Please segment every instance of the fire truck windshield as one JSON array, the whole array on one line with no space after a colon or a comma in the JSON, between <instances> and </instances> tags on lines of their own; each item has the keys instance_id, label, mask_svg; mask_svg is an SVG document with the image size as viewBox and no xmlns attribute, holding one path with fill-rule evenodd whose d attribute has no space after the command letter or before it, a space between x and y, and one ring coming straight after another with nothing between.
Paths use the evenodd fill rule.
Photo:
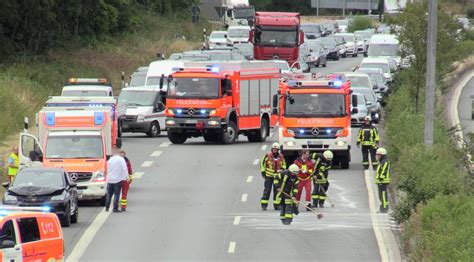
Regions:
<instances>
[{"instance_id":1,"label":"fire truck windshield","mask_svg":"<svg viewBox=\"0 0 474 262\"><path fill-rule=\"evenodd\" d=\"M345 108L345 99L344 95L340 94L293 94L285 101L285 116L290 117L341 117L346 115Z\"/></svg>"},{"instance_id":2,"label":"fire truck windshield","mask_svg":"<svg viewBox=\"0 0 474 262\"><path fill-rule=\"evenodd\" d=\"M254 18L255 16L255 9L252 7L237 7L233 9L234 13L234 17L238 19Z\"/></svg>"},{"instance_id":3,"label":"fire truck windshield","mask_svg":"<svg viewBox=\"0 0 474 262\"><path fill-rule=\"evenodd\" d=\"M256 32L255 41L257 45L266 46L288 47L292 47L297 46L298 42L298 27L287 27L265 26L257 26Z\"/></svg>"},{"instance_id":4,"label":"fire truck windshield","mask_svg":"<svg viewBox=\"0 0 474 262\"><path fill-rule=\"evenodd\" d=\"M49 136L47 141L46 150L46 159L69 159L92 158L103 158L104 154L103 149L102 136Z\"/></svg>"},{"instance_id":5,"label":"fire truck windshield","mask_svg":"<svg viewBox=\"0 0 474 262\"><path fill-rule=\"evenodd\" d=\"M174 78L170 83L168 90L168 97L181 98L219 98L219 85L220 79L216 78Z\"/></svg>"}]
</instances>

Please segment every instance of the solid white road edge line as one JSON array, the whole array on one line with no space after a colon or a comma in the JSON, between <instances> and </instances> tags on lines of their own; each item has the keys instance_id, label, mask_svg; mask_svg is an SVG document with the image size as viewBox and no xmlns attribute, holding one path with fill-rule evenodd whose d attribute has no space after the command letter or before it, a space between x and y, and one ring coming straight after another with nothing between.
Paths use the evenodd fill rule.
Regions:
<instances>
[{"instance_id":1,"label":"solid white road edge line","mask_svg":"<svg viewBox=\"0 0 474 262\"><path fill-rule=\"evenodd\" d=\"M94 237L112 212L105 212L101 210L92 223L86 230L74 247L71 254L64 260L70 262L75 262L80 260L89 245L92 241Z\"/></svg>"},{"instance_id":2,"label":"solid white road edge line","mask_svg":"<svg viewBox=\"0 0 474 262\"><path fill-rule=\"evenodd\" d=\"M266 150L267 146L268 145L263 145L261 149L262 151Z\"/></svg>"},{"instance_id":3,"label":"solid white road edge line","mask_svg":"<svg viewBox=\"0 0 474 262\"><path fill-rule=\"evenodd\" d=\"M228 253L234 253L235 251L236 246L236 242L230 242L229 244Z\"/></svg>"},{"instance_id":4,"label":"solid white road edge line","mask_svg":"<svg viewBox=\"0 0 474 262\"><path fill-rule=\"evenodd\" d=\"M142 178L142 177L144 174L144 172L134 172L133 177L134 179L138 179Z\"/></svg>"},{"instance_id":5,"label":"solid white road edge line","mask_svg":"<svg viewBox=\"0 0 474 262\"><path fill-rule=\"evenodd\" d=\"M260 161L260 159L256 159L253 161L253 165L258 165Z\"/></svg>"},{"instance_id":6,"label":"solid white road edge line","mask_svg":"<svg viewBox=\"0 0 474 262\"><path fill-rule=\"evenodd\" d=\"M235 216L234 220L233 225L239 225L240 224L241 216Z\"/></svg>"},{"instance_id":7,"label":"solid white road edge line","mask_svg":"<svg viewBox=\"0 0 474 262\"><path fill-rule=\"evenodd\" d=\"M162 153L162 151L154 151L151 155L151 157L159 157Z\"/></svg>"},{"instance_id":8,"label":"solid white road edge line","mask_svg":"<svg viewBox=\"0 0 474 262\"><path fill-rule=\"evenodd\" d=\"M365 181L368 192L368 196L370 212L372 223L373 228L378 245L381 258L381 261L401 261L401 256L398 244L390 228L386 229L379 226L384 222L380 219L388 219L388 216L381 216L381 213L377 213L379 209L377 207L376 199L375 183L374 174L372 174L372 170L365 170L364 173Z\"/></svg>"},{"instance_id":9,"label":"solid white road edge line","mask_svg":"<svg viewBox=\"0 0 474 262\"><path fill-rule=\"evenodd\" d=\"M142 167L148 167L152 166L153 162L154 161L144 161L141 166Z\"/></svg>"},{"instance_id":10,"label":"solid white road edge line","mask_svg":"<svg viewBox=\"0 0 474 262\"><path fill-rule=\"evenodd\" d=\"M253 180L253 176L248 176L246 181L247 183L251 183Z\"/></svg>"},{"instance_id":11,"label":"solid white road edge line","mask_svg":"<svg viewBox=\"0 0 474 262\"><path fill-rule=\"evenodd\" d=\"M241 202L247 202L248 194L243 194L241 198Z\"/></svg>"}]
</instances>

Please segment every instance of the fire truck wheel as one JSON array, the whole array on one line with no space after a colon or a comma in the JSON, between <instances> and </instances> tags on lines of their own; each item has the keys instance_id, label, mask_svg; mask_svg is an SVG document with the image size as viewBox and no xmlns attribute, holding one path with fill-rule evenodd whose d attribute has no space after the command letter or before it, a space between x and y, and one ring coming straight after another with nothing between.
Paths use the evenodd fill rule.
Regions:
<instances>
[{"instance_id":1,"label":"fire truck wheel","mask_svg":"<svg viewBox=\"0 0 474 262\"><path fill-rule=\"evenodd\" d=\"M345 157L341 157L341 159L340 163L341 169L349 169L349 157L347 156L343 156Z\"/></svg>"},{"instance_id":2,"label":"fire truck wheel","mask_svg":"<svg viewBox=\"0 0 474 262\"><path fill-rule=\"evenodd\" d=\"M160 133L160 127L158 123L156 122L152 122L150 126L149 131L147 133L148 136L151 137L157 137Z\"/></svg>"},{"instance_id":3,"label":"fire truck wheel","mask_svg":"<svg viewBox=\"0 0 474 262\"><path fill-rule=\"evenodd\" d=\"M261 125L260 129L256 132L256 137L258 140L258 142L265 142L267 138L268 134L268 129L269 127L267 119L263 118L262 117Z\"/></svg>"},{"instance_id":4,"label":"fire truck wheel","mask_svg":"<svg viewBox=\"0 0 474 262\"><path fill-rule=\"evenodd\" d=\"M174 144L183 144L187 139L186 135L178 133L168 131L168 137L170 141Z\"/></svg>"},{"instance_id":5,"label":"fire truck wheel","mask_svg":"<svg viewBox=\"0 0 474 262\"><path fill-rule=\"evenodd\" d=\"M237 126L235 123L235 122L230 121L227 127L227 128L226 132L223 132L222 135L222 143L225 144L230 144L234 143L238 135Z\"/></svg>"}]
</instances>

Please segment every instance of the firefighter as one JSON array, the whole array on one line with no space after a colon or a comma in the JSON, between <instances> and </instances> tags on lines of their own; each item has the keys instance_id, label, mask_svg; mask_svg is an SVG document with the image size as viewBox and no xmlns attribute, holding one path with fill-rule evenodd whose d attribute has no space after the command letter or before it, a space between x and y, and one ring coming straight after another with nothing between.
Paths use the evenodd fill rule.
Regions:
<instances>
[{"instance_id":1,"label":"firefighter","mask_svg":"<svg viewBox=\"0 0 474 262\"><path fill-rule=\"evenodd\" d=\"M388 212L388 186L390 182L390 164L387 157L387 153L386 149L381 147L377 149L376 153L376 157L379 162L379 164L377 168L376 173L375 183L377 184L379 197L381 203L380 208L380 213L384 213Z\"/></svg>"},{"instance_id":2,"label":"firefighter","mask_svg":"<svg viewBox=\"0 0 474 262\"><path fill-rule=\"evenodd\" d=\"M270 195L273 186L273 204L275 210L279 210L280 200L276 197L277 193L276 190L276 186L274 183L274 178L277 173L281 170L286 169L286 164L283 155L279 153L280 147L279 143L273 143L271 148L271 152L262 157L261 162L261 174L264 179L264 186L263 195L261 199L261 206L262 210L266 210L269 202Z\"/></svg>"},{"instance_id":3,"label":"firefighter","mask_svg":"<svg viewBox=\"0 0 474 262\"><path fill-rule=\"evenodd\" d=\"M312 160L311 162L310 156L310 152L307 150L302 150L300 153L300 157L293 162L300 168L300 172L298 174L298 192L295 199L299 202L301 199L301 195L304 188L305 191L305 200L307 209L312 207L311 202L311 179L313 175L314 171L314 164Z\"/></svg>"},{"instance_id":4,"label":"firefighter","mask_svg":"<svg viewBox=\"0 0 474 262\"><path fill-rule=\"evenodd\" d=\"M313 207L316 208L318 207L323 208L324 207L324 203L326 199L326 194L329 187L329 183L328 178L329 170L332 166L333 153L329 150L325 150L321 156L321 154L313 153L313 159L315 162L315 166L314 170L315 170L313 177L313 194L312 192Z\"/></svg>"},{"instance_id":5,"label":"firefighter","mask_svg":"<svg viewBox=\"0 0 474 262\"><path fill-rule=\"evenodd\" d=\"M9 156L8 161L8 182L11 184L13 181L15 177L18 172L19 164L19 160L18 153L19 155L18 147L14 147L16 146L12 147L12 152Z\"/></svg>"},{"instance_id":6,"label":"firefighter","mask_svg":"<svg viewBox=\"0 0 474 262\"><path fill-rule=\"evenodd\" d=\"M130 186L133 180L133 173L131 164L130 160L126 157L126 153L123 149L122 151L121 149L120 154L124 159L126 163L129 176L129 180L127 181L128 180L123 181L122 188L122 194L120 202L121 202L121 209L122 211L126 211L127 205L127 197L129 189Z\"/></svg>"},{"instance_id":7,"label":"firefighter","mask_svg":"<svg viewBox=\"0 0 474 262\"><path fill-rule=\"evenodd\" d=\"M300 171L299 167L295 164L292 164L288 170L284 170L277 173L274 180L274 184L279 186L277 198L281 199L281 203L280 218L284 226L285 225L290 225L292 221L293 217L293 213L298 214L297 211L295 211L297 203L295 196L298 192L298 175Z\"/></svg>"},{"instance_id":8,"label":"firefighter","mask_svg":"<svg viewBox=\"0 0 474 262\"><path fill-rule=\"evenodd\" d=\"M357 145L358 149L362 145L361 149L363 158L363 165L366 170L369 168L369 154L370 154L373 167L374 170L376 170L378 164L376 160L375 153L379 143L379 134L377 128L371 124L371 117L367 115L364 119L364 122L360 129L358 134Z\"/></svg>"}]
</instances>

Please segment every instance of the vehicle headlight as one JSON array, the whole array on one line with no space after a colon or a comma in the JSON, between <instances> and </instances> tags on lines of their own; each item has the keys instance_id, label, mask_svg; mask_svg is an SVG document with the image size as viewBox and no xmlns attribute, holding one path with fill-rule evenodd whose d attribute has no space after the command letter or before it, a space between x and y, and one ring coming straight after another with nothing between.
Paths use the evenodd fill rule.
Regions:
<instances>
[{"instance_id":1,"label":"vehicle headlight","mask_svg":"<svg viewBox=\"0 0 474 262\"><path fill-rule=\"evenodd\" d=\"M213 109L209 111L209 115L211 116L216 114L217 111L214 109Z\"/></svg>"},{"instance_id":2,"label":"vehicle headlight","mask_svg":"<svg viewBox=\"0 0 474 262\"><path fill-rule=\"evenodd\" d=\"M139 122L141 122L145 120L145 116L143 114L139 114L141 115L138 115L137 120Z\"/></svg>"},{"instance_id":3,"label":"vehicle headlight","mask_svg":"<svg viewBox=\"0 0 474 262\"><path fill-rule=\"evenodd\" d=\"M346 142L342 140L339 140L335 142L335 145L338 146L345 146L347 143Z\"/></svg>"},{"instance_id":4,"label":"vehicle headlight","mask_svg":"<svg viewBox=\"0 0 474 262\"><path fill-rule=\"evenodd\" d=\"M98 171L94 172L93 177L93 181L96 182L100 182L105 181L105 172L101 170L102 171Z\"/></svg>"},{"instance_id":5,"label":"vehicle headlight","mask_svg":"<svg viewBox=\"0 0 474 262\"><path fill-rule=\"evenodd\" d=\"M288 146L295 146L296 144L296 142L294 141L289 141L285 142L285 145Z\"/></svg>"},{"instance_id":6,"label":"vehicle headlight","mask_svg":"<svg viewBox=\"0 0 474 262\"><path fill-rule=\"evenodd\" d=\"M176 124L174 120L167 120L166 123L166 125L175 125Z\"/></svg>"},{"instance_id":7,"label":"vehicle headlight","mask_svg":"<svg viewBox=\"0 0 474 262\"><path fill-rule=\"evenodd\" d=\"M63 194L53 196L51 197L51 201L57 201L64 200L66 195L64 190L62 193Z\"/></svg>"},{"instance_id":8,"label":"vehicle headlight","mask_svg":"<svg viewBox=\"0 0 474 262\"><path fill-rule=\"evenodd\" d=\"M17 201L17 197L9 194L7 193L5 193L3 200L5 202L15 202Z\"/></svg>"},{"instance_id":9,"label":"vehicle headlight","mask_svg":"<svg viewBox=\"0 0 474 262\"><path fill-rule=\"evenodd\" d=\"M216 126L219 125L219 122L214 120L210 120L212 121L208 121L208 124L212 126Z\"/></svg>"}]
</instances>

